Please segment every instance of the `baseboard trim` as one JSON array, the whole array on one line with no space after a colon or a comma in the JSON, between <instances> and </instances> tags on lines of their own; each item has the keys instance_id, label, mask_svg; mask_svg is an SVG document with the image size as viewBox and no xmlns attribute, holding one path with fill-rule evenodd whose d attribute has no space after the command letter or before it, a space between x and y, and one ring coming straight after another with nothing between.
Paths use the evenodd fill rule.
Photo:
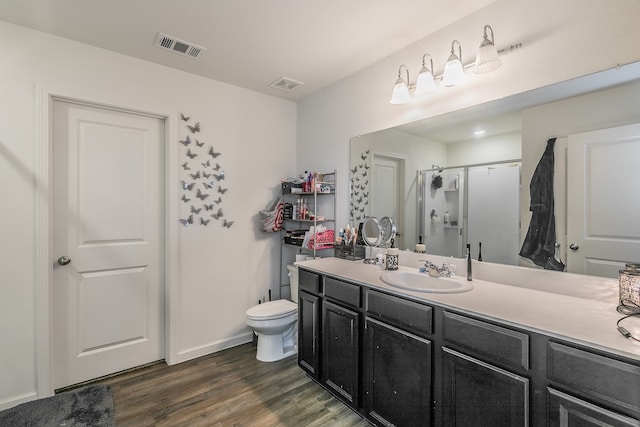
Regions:
<instances>
[{"instance_id":1,"label":"baseboard trim","mask_svg":"<svg viewBox=\"0 0 640 427\"><path fill-rule=\"evenodd\" d=\"M33 392L25 393L21 395L11 397L11 398L0 401L0 411L11 408L20 404L35 400L38 398L37 394L34 390Z\"/></svg>"},{"instance_id":2,"label":"baseboard trim","mask_svg":"<svg viewBox=\"0 0 640 427\"><path fill-rule=\"evenodd\" d=\"M174 364L190 360L240 345L252 342L253 338L253 334L251 331L246 333L196 347L182 350L177 353L177 359L170 364Z\"/></svg>"}]
</instances>

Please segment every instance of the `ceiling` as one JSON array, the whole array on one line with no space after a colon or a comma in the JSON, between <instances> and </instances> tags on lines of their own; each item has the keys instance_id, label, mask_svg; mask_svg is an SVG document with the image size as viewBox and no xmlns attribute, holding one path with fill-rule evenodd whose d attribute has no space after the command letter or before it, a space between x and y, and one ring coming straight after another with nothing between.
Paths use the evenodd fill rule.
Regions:
<instances>
[{"instance_id":1,"label":"ceiling","mask_svg":"<svg viewBox=\"0 0 640 427\"><path fill-rule=\"evenodd\" d=\"M1 0L0 20L31 28L234 85L286 99L299 100L369 66L486 6L496 0L457 0L453 3L440 0L404 0L400 2L385 0L71 0ZM156 47L155 42L160 32L207 49L195 59ZM282 77L305 83L290 92L268 86Z\"/></svg>"}]
</instances>

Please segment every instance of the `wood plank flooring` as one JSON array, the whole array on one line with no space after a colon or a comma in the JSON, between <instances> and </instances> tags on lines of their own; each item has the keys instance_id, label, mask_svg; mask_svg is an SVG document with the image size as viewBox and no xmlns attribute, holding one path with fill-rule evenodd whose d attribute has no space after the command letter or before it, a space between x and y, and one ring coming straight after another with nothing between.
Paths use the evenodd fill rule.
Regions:
<instances>
[{"instance_id":1,"label":"wood plank flooring","mask_svg":"<svg viewBox=\"0 0 640 427\"><path fill-rule=\"evenodd\" d=\"M255 360L255 348L249 343L207 356L171 366L162 363L142 368L99 381L112 387L117 427L167 426L275 427L321 426L358 427L370 426L367 422L309 378L297 366L297 358L293 356L278 362L265 363Z\"/></svg>"}]
</instances>

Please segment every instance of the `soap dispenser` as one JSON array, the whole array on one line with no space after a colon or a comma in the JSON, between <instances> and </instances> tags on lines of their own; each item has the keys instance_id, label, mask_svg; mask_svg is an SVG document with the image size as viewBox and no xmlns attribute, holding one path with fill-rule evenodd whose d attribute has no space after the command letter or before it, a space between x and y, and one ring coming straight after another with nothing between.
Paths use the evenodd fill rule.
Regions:
<instances>
[{"instance_id":1,"label":"soap dispenser","mask_svg":"<svg viewBox=\"0 0 640 427\"><path fill-rule=\"evenodd\" d=\"M399 249L394 247L394 239L391 239L391 246L387 250L386 254L386 258L385 269L388 270L398 270L399 254Z\"/></svg>"},{"instance_id":2,"label":"soap dispenser","mask_svg":"<svg viewBox=\"0 0 640 427\"><path fill-rule=\"evenodd\" d=\"M415 247L415 251L416 253L420 253L422 254L426 252L426 246L427 245L423 244L423 237L424 236L420 235L418 241L418 242Z\"/></svg>"}]
</instances>

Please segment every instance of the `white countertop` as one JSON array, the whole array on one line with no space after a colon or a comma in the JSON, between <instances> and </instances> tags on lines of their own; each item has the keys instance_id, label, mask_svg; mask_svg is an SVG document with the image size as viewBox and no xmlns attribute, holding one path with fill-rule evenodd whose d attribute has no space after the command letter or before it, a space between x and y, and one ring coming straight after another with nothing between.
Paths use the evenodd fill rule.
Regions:
<instances>
[{"instance_id":1,"label":"white countertop","mask_svg":"<svg viewBox=\"0 0 640 427\"><path fill-rule=\"evenodd\" d=\"M583 288L577 297L524 287L502 284L486 280L472 279L473 290L462 293L442 294L412 291L396 288L381 281L379 275L385 271L382 266L365 264L361 261L350 261L337 258L322 258L295 263L299 266L320 273L326 274L365 286L427 303L432 302L445 307L524 328L640 361L640 342L624 338L616 329L616 321L623 316L616 311L617 299L601 298L602 289L594 289L594 299L590 299ZM636 336L640 336L640 317L625 319L621 324ZM454 280L466 281L466 277L458 268L459 274ZM417 268L400 265L400 270L417 271ZM616 283L607 278L605 287ZM548 290L548 283L542 284L542 288ZM555 273L560 275L569 273Z\"/></svg>"}]
</instances>

